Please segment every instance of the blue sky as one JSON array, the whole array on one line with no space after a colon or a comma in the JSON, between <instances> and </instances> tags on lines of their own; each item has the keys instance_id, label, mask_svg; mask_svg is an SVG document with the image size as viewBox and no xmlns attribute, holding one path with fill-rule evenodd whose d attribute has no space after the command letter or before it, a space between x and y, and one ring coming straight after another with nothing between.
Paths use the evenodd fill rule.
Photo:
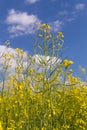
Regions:
<instances>
[{"instance_id":1,"label":"blue sky","mask_svg":"<svg viewBox=\"0 0 87 130\"><path fill-rule=\"evenodd\" d=\"M75 72L75 74L78 73L78 66L81 65L86 68L87 68L87 58L86 60L87 52L87 0L0 0L0 42L2 46L6 40L10 40L11 42L11 47L14 48L19 47L32 54L32 50L34 42L35 35L34 34L34 26L37 21L39 21L42 23L47 23L51 25L53 33L58 33L56 32L61 31L64 33L65 37L64 47L65 49L63 53L64 56L67 57L75 62L76 63L72 66Z\"/></svg>"}]
</instances>

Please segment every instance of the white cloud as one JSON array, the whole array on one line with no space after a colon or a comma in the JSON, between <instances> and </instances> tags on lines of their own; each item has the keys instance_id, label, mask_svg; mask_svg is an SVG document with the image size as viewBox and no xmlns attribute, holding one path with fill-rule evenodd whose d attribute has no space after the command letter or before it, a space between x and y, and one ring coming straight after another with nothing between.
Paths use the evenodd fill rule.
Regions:
<instances>
[{"instance_id":1,"label":"white cloud","mask_svg":"<svg viewBox=\"0 0 87 130\"><path fill-rule=\"evenodd\" d=\"M29 3L32 4L38 2L40 0L25 0Z\"/></svg>"},{"instance_id":2,"label":"white cloud","mask_svg":"<svg viewBox=\"0 0 87 130\"><path fill-rule=\"evenodd\" d=\"M2 45L0 45L0 58L2 59L3 54L8 54L6 53L13 54L15 53L15 49L9 47L8 49L6 46ZM0 60L0 63L4 61L2 60Z\"/></svg>"},{"instance_id":3,"label":"white cloud","mask_svg":"<svg viewBox=\"0 0 87 130\"><path fill-rule=\"evenodd\" d=\"M4 65L6 62L5 58L3 58L4 54L10 53L8 54L14 54L14 49L10 48L5 47L7 46L1 45L0 46L0 79L2 80L4 77L4 69L5 69ZM10 65L11 61L12 63L12 67L10 69L11 73L12 72L14 67L15 67L16 62L13 60L12 60L8 63L10 64L6 63L9 65Z\"/></svg>"},{"instance_id":4,"label":"white cloud","mask_svg":"<svg viewBox=\"0 0 87 130\"><path fill-rule=\"evenodd\" d=\"M7 47L3 45L0 45L0 64L3 64L4 66L4 64L6 61L6 59L2 57L6 54L7 55L8 54L10 54L14 57L9 61L9 65L11 65L11 69L14 69L17 65L16 61L17 55L17 51L14 49L10 47ZM27 54L28 53L24 52L24 57L22 57L26 59ZM2 69L3 66L0 66ZM9 56L10 55L6 56L9 57ZM23 58L23 60L24 60L24 59ZM24 63L25 65L25 62Z\"/></svg>"},{"instance_id":5,"label":"white cloud","mask_svg":"<svg viewBox=\"0 0 87 130\"><path fill-rule=\"evenodd\" d=\"M79 3L75 5L75 9L78 10L84 10L85 6L85 4L83 3Z\"/></svg>"},{"instance_id":6,"label":"white cloud","mask_svg":"<svg viewBox=\"0 0 87 130\"><path fill-rule=\"evenodd\" d=\"M33 15L28 15L28 13L26 12L22 12L16 11L13 9L12 8L9 12L9 14L6 21L7 21L8 24L18 24L26 26L36 22L38 20L37 16Z\"/></svg>"},{"instance_id":7,"label":"white cloud","mask_svg":"<svg viewBox=\"0 0 87 130\"><path fill-rule=\"evenodd\" d=\"M53 31L56 32L60 31L60 30L64 24L62 21L57 20L55 21L50 23L51 26Z\"/></svg>"},{"instance_id":8,"label":"white cloud","mask_svg":"<svg viewBox=\"0 0 87 130\"><path fill-rule=\"evenodd\" d=\"M1 82L3 78L4 80L4 77L7 79L9 75L14 75L15 73L15 68L19 66L20 64L20 67L22 63L23 67L24 68L22 73L26 71L26 69L29 65L28 57L27 52L24 52L24 53L23 57L20 61L18 57L18 52L14 49L13 48L0 45L0 80ZM8 68L5 74L5 65L8 65ZM8 61L7 59L11 57L9 55L10 53L13 57ZM4 58L4 57L6 53L6 58ZM31 65L31 62L30 63ZM23 78L23 75L22 76Z\"/></svg>"},{"instance_id":9,"label":"white cloud","mask_svg":"<svg viewBox=\"0 0 87 130\"><path fill-rule=\"evenodd\" d=\"M16 10L12 9L9 11L9 13L6 19L6 23L9 25L8 30L12 37L13 36L17 36L26 34L30 34L34 33L35 25L36 22L40 21L36 15L32 14L29 15L27 12L14 11Z\"/></svg>"}]
</instances>

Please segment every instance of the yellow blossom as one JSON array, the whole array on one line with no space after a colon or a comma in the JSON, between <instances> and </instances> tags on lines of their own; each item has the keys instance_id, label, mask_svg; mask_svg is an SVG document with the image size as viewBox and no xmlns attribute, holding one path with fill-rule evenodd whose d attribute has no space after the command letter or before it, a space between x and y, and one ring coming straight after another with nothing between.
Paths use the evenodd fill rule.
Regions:
<instances>
[{"instance_id":1,"label":"yellow blossom","mask_svg":"<svg viewBox=\"0 0 87 130\"><path fill-rule=\"evenodd\" d=\"M63 62L65 67L67 68L74 63L73 61L65 59Z\"/></svg>"},{"instance_id":2,"label":"yellow blossom","mask_svg":"<svg viewBox=\"0 0 87 130\"><path fill-rule=\"evenodd\" d=\"M0 121L0 130L3 130L2 123Z\"/></svg>"}]
</instances>

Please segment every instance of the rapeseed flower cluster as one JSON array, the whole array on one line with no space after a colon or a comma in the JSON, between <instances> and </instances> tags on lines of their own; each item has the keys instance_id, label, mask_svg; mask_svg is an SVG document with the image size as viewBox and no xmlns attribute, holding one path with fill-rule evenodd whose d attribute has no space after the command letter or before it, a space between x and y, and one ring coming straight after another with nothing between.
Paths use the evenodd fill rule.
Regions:
<instances>
[{"instance_id":1,"label":"rapeseed flower cluster","mask_svg":"<svg viewBox=\"0 0 87 130\"><path fill-rule=\"evenodd\" d=\"M67 68L74 63L73 61L65 59L63 62L64 66Z\"/></svg>"}]
</instances>

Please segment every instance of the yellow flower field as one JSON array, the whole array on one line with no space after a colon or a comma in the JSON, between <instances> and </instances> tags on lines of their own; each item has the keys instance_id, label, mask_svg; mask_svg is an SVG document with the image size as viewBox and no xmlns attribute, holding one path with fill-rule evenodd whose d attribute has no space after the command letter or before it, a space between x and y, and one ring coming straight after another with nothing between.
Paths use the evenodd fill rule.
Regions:
<instances>
[{"instance_id":1,"label":"yellow flower field","mask_svg":"<svg viewBox=\"0 0 87 130\"><path fill-rule=\"evenodd\" d=\"M8 69L12 67L11 62L14 57L15 56L8 53L9 54L3 54L4 66L4 72L7 77L3 79L0 83L0 130L87 130L87 86L83 85L83 84L80 78L78 78L73 75L73 71L71 71L70 67L74 62L70 60L66 59L60 60L59 54L62 49L62 47L64 40L63 41L64 36L62 32L57 32L59 33L55 36L52 35L50 30L50 26L47 24L42 24L38 31L37 30L38 42L39 44L36 43L37 45L34 53L39 55L38 65L36 65L36 62L34 58L28 54L26 59L28 63L27 67L23 66L23 60L25 53L22 49L18 48L15 49L16 53L16 65L17 65L14 69L14 73L10 74L8 73ZM48 58L47 60L47 56L49 56ZM40 56L43 55L44 57Z\"/></svg>"}]
</instances>

